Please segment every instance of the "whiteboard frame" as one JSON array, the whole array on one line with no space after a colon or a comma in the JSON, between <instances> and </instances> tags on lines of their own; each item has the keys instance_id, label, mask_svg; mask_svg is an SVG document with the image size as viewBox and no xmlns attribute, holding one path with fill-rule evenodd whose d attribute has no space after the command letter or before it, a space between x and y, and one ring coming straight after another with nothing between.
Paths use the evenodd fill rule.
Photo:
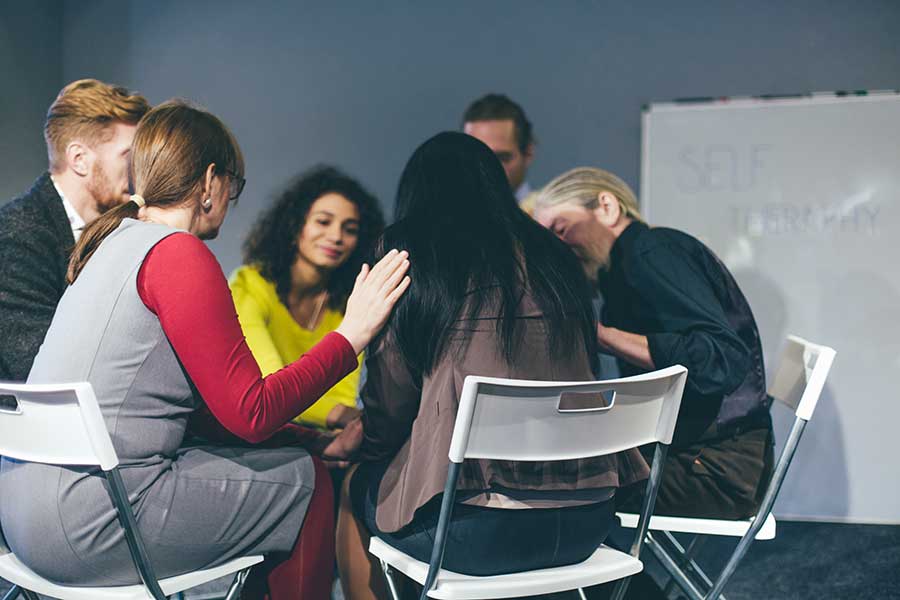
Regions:
<instances>
[{"instance_id":1,"label":"whiteboard frame","mask_svg":"<svg viewBox=\"0 0 900 600\"><path fill-rule=\"evenodd\" d=\"M724 97L699 100L669 101L652 103L642 108L641 121L641 157L639 191L638 197L641 211L648 223L652 223L652 205L649 200L650 196L650 170L649 159L651 115L655 113L705 111L714 110L767 108L773 106L798 106L818 104L832 104L862 102L874 102L897 100L900 95L900 90L875 90L852 92L819 92L778 97Z\"/></svg>"}]
</instances>

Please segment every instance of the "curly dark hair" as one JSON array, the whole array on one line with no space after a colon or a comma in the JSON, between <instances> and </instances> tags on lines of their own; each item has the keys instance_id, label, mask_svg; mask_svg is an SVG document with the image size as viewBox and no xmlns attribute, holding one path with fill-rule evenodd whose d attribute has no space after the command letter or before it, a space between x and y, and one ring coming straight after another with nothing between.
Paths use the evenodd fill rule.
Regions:
<instances>
[{"instance_id":1,"label":"curly dark hair","mask_svg":"<svg viewBox=\"0 0 900 600\"><path fill-rule=\"evenodd\" d=\"M319 198L329 193L340 194L357 206L360 218L357 246L347 260L332 273L328 281L329 308L343 311L361 266L370 256L374 242L384 229L384 219L378 200L358 182L335 167L317 166L296 177L278 196L272 206L259 216L243 245L243 263L256 266L264 278L275 283L279 298L286 304L291 285L291 269L298 255L297 237L305 224L311 206Z\"/></svg>"}]
</instances>

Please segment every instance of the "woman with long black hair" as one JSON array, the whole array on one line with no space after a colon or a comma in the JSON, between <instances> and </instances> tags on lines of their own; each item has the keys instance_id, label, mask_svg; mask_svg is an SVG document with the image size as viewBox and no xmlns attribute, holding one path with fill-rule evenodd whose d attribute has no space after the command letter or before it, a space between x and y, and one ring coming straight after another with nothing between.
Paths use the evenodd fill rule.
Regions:
<instances>
[{"instance_id":1,"label":"woman with long black hair","mask_svg":"<svg viewBox=\"0 0 900 600\"><path fill-rule=\"evenodd\" d=\"M338 528L338 559L345 595L353 599L384 596L383 584L366 549L370 533L427 563L447 473L447 456L463 380L469 374L524 379L589 380L596 342L590 287L575 256L567 247L518 208L500 164L489 148L471 136L443 132L419 146L407 165L400 181L395 211L396 223L385 230L381 248L402 248L417 257L408 294L400 300L381 337L369 347L368 378L362 393L365 408L361 420L346 430L334 445L362 462L344 485ZM646 477L648 468L635 449L614 456L571 461L523 463L478 460L467 462L461 475L444 562L447 569L473 575L488 575L576 563L586 558L604 541L612 521L614 490Z\"/></svg>"}]
</instances>

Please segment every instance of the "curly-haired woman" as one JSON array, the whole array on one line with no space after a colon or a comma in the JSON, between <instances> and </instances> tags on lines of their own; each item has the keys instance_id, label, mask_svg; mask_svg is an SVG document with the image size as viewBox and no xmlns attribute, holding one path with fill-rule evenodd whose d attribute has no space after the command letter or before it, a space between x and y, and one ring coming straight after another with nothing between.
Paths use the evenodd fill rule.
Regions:
<instances>
[{"instance_id":1,"label":"curly-haired woman","mask_svg":"<svg viewBox=\"0 0 900 600\"><path fill-rule=\"evenodd\" d=\"M316 167L300 176L283 191L272 206L259 217L244 245L244 265L231 274L230 285L238 315L249 346L264 375L274 372L300 357L340 324L356 275L385 223L377 199L354 180L334 167ZM299 416L298 420L320 426L342 427L359 414L355 406L360 371L358 367Z\"/></svg>"}]
</instances>

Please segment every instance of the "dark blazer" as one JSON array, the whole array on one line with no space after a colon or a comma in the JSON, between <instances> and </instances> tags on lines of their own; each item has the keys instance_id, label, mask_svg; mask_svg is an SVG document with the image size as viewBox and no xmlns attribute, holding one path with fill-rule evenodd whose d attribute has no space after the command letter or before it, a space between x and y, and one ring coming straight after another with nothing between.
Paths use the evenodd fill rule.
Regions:
<instances>
[{"instance_id":1,"label":"dark blazer","mask_svg":"<svg viewBox=\"0 0 900 600\"><path fill-rule=\"evenodd\" d=\"M35 357L49 327L57 305L66 287L65 276L74 239L65 209L48 173L44 173L27 193L0 207L0 380L25 381Z\"/></svg>"},{"instance_id":2,"label":"dark blazer","mask_svg":"<svg viewBox=\"0 0 900 600\"><path fill-rule=\"evenodd\" d=\"M448 453L464 378L469 374L518 379L569 381L593 379L586 349L578 346L561 353L550 353L543 314L529 294L525 294L518 310L522 335L512 364L507 364L499 350L496 329L497 307L489 301L477 320L460 320L443 356L434 370L417 384L408 371L390 332L367 356L367 379L361 394L365 409L363 416L363 439L359 458L364 461L391 461L380 484L376 510L376 521L379 529L390 532L397 531L411 521L416 510L443 491L448 471ZM469 492L483 492L493 489L567 492L625 487L647 477L650 471L636 448L613 455L579 460L530 463L480 460L466 461L457 489ZM460 345L467 336L468 346Z\"/></svg>"}]
</instances>

